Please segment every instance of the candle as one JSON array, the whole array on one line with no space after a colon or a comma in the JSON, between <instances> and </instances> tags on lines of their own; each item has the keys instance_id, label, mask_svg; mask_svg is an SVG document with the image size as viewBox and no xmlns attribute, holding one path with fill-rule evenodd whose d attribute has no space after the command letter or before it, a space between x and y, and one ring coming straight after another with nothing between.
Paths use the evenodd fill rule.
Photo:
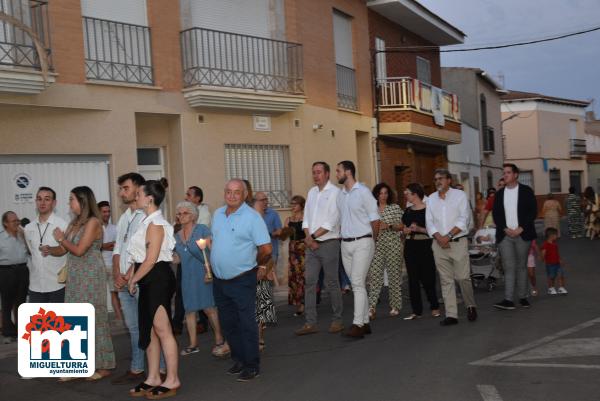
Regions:
<instances>
[{"instance_id":1,"label":"candle","mask_svg":"<svg viewBox=\"0 0 600 401\"><path fill-rule=\"evenodd\" d=\"M206 239L200 238L202 239L200 239L196 241L197 245L202 252L204 258L205 264L205 269L206 271L204 281L208 283L212 281L212 273L208 258L205 251L207 243Z\"/></svg>"}]
</instances>

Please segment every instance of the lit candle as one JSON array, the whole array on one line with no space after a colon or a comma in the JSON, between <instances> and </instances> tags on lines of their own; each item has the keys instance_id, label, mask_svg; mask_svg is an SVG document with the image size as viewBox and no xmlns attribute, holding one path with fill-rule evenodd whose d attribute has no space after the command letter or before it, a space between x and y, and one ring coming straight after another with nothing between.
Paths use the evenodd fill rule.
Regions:
<instances>
[{"instance_id":1,"label":"lit candle","mask_svg":"<svg viewBox=\"0 0 600 401\"><path fill-rule=\"evenodd\" d=\"M200 238L202 239L200 239L196 241L197 245L202 252L204 258L206 271L204 281L208 283L212 281L212 273L208 258L205 251L207 243L206 239Z\"/></svg>"}]
</instances>

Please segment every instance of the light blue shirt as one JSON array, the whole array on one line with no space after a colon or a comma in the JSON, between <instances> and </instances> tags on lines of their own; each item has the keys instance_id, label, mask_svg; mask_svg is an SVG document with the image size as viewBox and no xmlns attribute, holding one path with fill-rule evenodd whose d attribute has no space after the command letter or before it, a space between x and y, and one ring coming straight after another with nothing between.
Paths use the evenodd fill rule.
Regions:
<instances>
[{"instance_id":1,"label":"light blue shirt","mask_svg":"<svg viewBox=\"0 0 600 401\"><path fill-rule=\"evenodd\" d=\"M266 208L263 218L267 226L267 228L270 234L277 230L282 228L282 223L278 213L270 208ZM279 247L279 240L273 237L271 241L273 247L272 254L275 261L278 257Z\"/></svg>"},{"instance_id":2,"label":"light blue shirt","mask_svg":"<svg viewBox=\"0 0 600 401\"><path fill-rule=\"evenodd\" d=\"M22 264L27 262L27 248L23 237L18 233L16 237L9 234L3 229L0 233L0 266Z\"/></svg>"},{"instance_id":3,"label":"light blue shirt","mask_svg":"<svg viewBox=\"0 0 600 401\"><path fill-rule=\"evenodd\" d=\"M211 226L213 242L210 257L213 273L217 278L228 280L256 267L257 247L262 245L269 244L271 240L266 224L260 214L243 202L238 210L228 216L226 214L226 206L222 207L215 211Z\"/></svg>"}]
</instances>

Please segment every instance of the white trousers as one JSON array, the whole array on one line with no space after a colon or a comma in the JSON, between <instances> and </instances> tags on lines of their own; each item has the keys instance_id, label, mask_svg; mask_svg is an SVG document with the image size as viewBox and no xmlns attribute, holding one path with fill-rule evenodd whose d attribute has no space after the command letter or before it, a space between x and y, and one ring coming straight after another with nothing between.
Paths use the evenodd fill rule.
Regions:
<instances>
[{"instance_id":1,"label":"white trousers","mask_svg":"<svg viewBox=\"0 0 600 401\"><path fill-rule=\"evenodd\" d=\"M350 279L354 298L354 307L353 324L360 326L369 323L369 306L366 288L366 279L374 254L375 244L372 238L365 238L349 242L341 241L341 250L342 260L346 273Z\"/></svg>"}]
</instances>

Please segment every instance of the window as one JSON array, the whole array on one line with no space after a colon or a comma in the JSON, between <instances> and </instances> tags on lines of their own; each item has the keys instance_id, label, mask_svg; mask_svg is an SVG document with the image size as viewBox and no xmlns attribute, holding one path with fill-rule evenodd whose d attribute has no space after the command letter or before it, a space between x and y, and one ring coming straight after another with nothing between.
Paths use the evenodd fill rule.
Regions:
<instances>
[{"instance_id":1,"label":"window","mask_svg":"<svg viewBox=\"0 0 600 401\"><path fill-rule=\"evenodd\" d=\"M386 46L385 42L382 38L376 37L375 40L375 49L382 52L376 54L376 63L377 81L385 81L387 77L386 52L384 53Z\"/></svg>"},{"instance_id":2,"label":"window","mask_svg":"<svg viewBox=\"0 0 600 401\"><path fill-rule=\"evenodd\" d=\"M561 183L560 170L556 169L551 169L549 172L550 188L550 192L553 193L560 193L562 189L561 187Z\"/></svg>"},{"instance_id":3,"label":"window","mask_svg":"<svg viewBox=\"0 0 600 401\"><path fill-rule=\"evenodd\" d=\"M430 61L424 58L417 56L416 60L417 64L417 79L427 84L431 84L431 68Z\"/></svg>"},{"instance_id":4,"label":"window","mask_svg":"<svg viewBox=\"0 0 600 401\"><path fill-rule=\"evenodd\" d=\"M576 194L580 194L582 191L582 171L569 171L569 186L574 188Z\"/></svg>"},{"instance_id":5,"label":"window","mask_svg":"<svg viewBox=\"0 0 600 401\"><path fill-rule=\"evenodd\" d=\"M488 170L487 173L486 180L487 178L487 185L488 191L490 188L494 188L493 175L493 173L492 172Z\"/></svg>"},{"instance_id":6,"label":"window","mask_svg":"<svg viewBox=\"0 0 600 401\"><path fill-rule=\"evenodd\" d=\"M338 107L353 110L358 110L357 92L355 72L353 67L352 30L352 21L350 17L338 11L334 10L333 16L334 42L336 65L336 79L337 101Z\"/></svg>"},{"instance_id":7,"label":"window","mask_svg":"<svg viewBox=\"0 0 600 401\"><path fill-rule=\"evenodd\" d=\"M577 124L578 120L574 119L570 119L569 122L570 139L577 139Z\"/></svg>"},{"instance_id":8,"label":"window","mask_svg":"<svg viewBox=\"0 0 600 401\"><path fill-rule=\"evenodd\" d=\"M270 206L277 208L288 207L291 195L289 151L289 146L280 145L225 144L225 153L226 179L236 178L247 179L251 184L254 192L262 191L268 194Z\"/></svg>"},{"instance_id":9,"label":"window","mask_svg":"<svg viewBox=\"0 0 600 401\"><path fill-rule=\"evenodd\" d=\"M533 172L531 171L520 171L519 176L519 183L526 185L534 189Z\"/></svg>"},{"instance_id":10,"label":"window","mask_svg":"<svg viewBox=\"0 0 600 401\"><path fill-rule=\"evenodd\" d=\"M137 164L142 166L147 165L161 165L160 148L137 148Z\"/></svg>"},{"instance_id":11,"label":"window","mask_svg":"<svg viewBox=\"0 0 600 401\"><path fill-rule=\"evenodd\" d=\"M480 110L482 139L483 149L483 153L495 153L495 146L494 129L488 125L487 121L487 103L485 95L481 93L480 98Z\"/></svg>"}]
</instances>

